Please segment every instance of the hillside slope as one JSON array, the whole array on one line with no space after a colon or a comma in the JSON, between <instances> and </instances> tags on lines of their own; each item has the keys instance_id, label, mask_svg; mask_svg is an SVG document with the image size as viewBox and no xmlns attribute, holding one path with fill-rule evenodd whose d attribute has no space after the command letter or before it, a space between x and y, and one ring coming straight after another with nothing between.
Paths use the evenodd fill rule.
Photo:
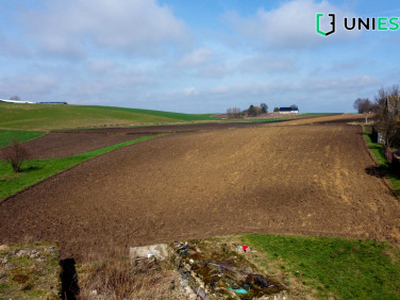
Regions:
<instances>
[{"instance_id":1,"label":"hillside slope","mask_svg":"<svg viewBox=\"0 0 400 300\"><path fill-rule=\"evenodd\" d=\"M40 130L93 127L114 126L129 126L145 124L170 123L198 121L218 120L220 119L212 117L212 114L188 114L148 110L113 107L97 106L63 105L39 104L18 104L0 103L0 128L7 129Z\"/></svg>"}]
</instances>

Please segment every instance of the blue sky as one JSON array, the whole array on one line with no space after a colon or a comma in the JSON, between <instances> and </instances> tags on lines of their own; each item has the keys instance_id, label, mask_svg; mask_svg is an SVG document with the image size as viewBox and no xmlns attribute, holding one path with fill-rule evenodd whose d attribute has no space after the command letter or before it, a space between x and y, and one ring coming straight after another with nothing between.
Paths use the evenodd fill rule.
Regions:
<instances>
[{"instance_id":1,"label":"blue sky","mask_svg":"<svg viewBox=\"0 0 400 300\"><path fill-rule=\"evenodd\" d=\"M380 87L400 84L399 52L400 46L400 31L346 31L340 28L340 20L344 17L400 17L400 6L397 1L333 1L295 0L291 1L197 0L188 1L170 0L24 0L16 1L0 0L0 98L6 99L16 94L26 101L65 101L72 104L105 105L152 109L191 113L225 112L230 106L245 109L251 104L266 103L270 108L295 104L304 112L351 112L354 100L359 97L373 98ZM335 13L337 17L337 31L325 38L316 33L315 20L317 13Z\"/></svg>"}]
</instances>

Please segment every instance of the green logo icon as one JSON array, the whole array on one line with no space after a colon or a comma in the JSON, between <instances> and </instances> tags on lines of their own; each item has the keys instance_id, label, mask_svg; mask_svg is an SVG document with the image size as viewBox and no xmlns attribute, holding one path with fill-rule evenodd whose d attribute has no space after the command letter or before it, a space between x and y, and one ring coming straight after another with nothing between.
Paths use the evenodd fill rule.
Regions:
<instances>
[{"instance_id":1,"label":"green logo icon","mask_svg":"<svg viewBox=\"0 0 400 300\"><path fill-rule=\"evenodd\" d=\"M318 33L324 36L327 36L335 32L335 14L328 14L329 17L331 17L331 22L329 23L331 26L331 30L327 32L325 32L320 29L321 27L321 18L325 15L321 13L320 13L316 15L316 29L317 33Z\"/></svg>"}]
</instances>

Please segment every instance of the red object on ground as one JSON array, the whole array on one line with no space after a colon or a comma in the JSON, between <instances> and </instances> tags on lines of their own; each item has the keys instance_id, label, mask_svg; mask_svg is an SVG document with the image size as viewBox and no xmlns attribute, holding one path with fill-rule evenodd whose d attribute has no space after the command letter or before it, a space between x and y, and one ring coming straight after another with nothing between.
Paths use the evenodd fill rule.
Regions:
<instances>
[{"instance_id":1,"label":"red object on ground","mask_svg":"<svg viewBox=\"0 0 400 300\"><path fill-rule=\"evenodd\" d=\"M242 246L243 251L246 252L250 252L250 247L248 246Z\"/></svg>"}]
</instances>

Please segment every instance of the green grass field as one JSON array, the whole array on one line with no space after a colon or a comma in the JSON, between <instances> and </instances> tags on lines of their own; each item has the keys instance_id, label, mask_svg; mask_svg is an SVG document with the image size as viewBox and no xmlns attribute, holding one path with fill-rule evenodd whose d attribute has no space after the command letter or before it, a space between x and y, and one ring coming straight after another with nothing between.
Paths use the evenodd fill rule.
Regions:
<instances>
[{"instance_id":1,"label":"green grass field","mask_svg":"<svg viewBox=\"0 0 400 300\"><path fill-rule=\"evenodd\" d=\"M51 176L64 170L72 167L87 160L110 151L152 138L155 136L148 136L102 148L92 151L65 158L41 159L34 159L25 161L22 165L22 172L16 174L12 170L12 166L4 160L0 160L0 201L5 198L14 194L26 188Z\"/></svg>"},{"instance_id":2,"label":"green grass field","mask_svg":"<svg viewBox=\"0 0 400 300\"><path fill-rule=\"evenodd\" d=\"M2 148L8 146L12 141L14 139L18 140L20 142L24 142L41 136L44 135L44 132L27 131L7 130L0 130L0 148Z\"/></svg>"},{"instance_id":3,"label":"green grass field","mask_svg":"<svg viewBox=\"0 0 400 300\"><path fill-rule=\"evenodd\" d=\"M372 142L371 137L373 133L366 131L364 125L362 125L363 130L365 138L368 144L370 149L374 156L379 166L380 171L384 173L390 182L390 186L396 195L400 198L400 176L391 166L387 160L384 154L384 146L377 143Z\"/></svg>"},{"instance_id":4,"label":"green grass field","mask_svg":"<svg viewBox=\"0 0 400 300\"><path fill-rule=\"evenodd\" d=\"M0 128L4 129L23 130L45 130L100 127L106 126L111 127L133 126L144 125L172 124L192 122L214 121L225 122L247 122L264 123L281 121L281 118L261 119L220 119L213 116L216 114L189 114L170 112L151 110L101 106L65 105L37 104L22 104L0 103ZM300 116L328 115L316 113L317 114L303 114Z\"/></svg>"},{"instance_id":5,"label":"green grass field","mask_svg":"<svg viewBox=\"0 0 400 300\"><path fill-rule=\"evenodd\" d=\"M170 123L204 121L221 120L213 117L213 114L187 114L168 112L150 110L97 106L63 105L37 104L18 104L0 103L0 128L7 129L30 130L43 130L56 129L79 128L106 126L130 126L147 124Z\"/></svg>"},{"instance_id":6,"label":"green grass field","mask_svg":"<svg viewBox=\"0 0 400 300\"><path fill-rule=\"evenodd\" d=\"M362 240L320 237L294 236L251 234L242 237L243 242L247 243L263 254L256 258L257 263L270 272L275 273L280 272L285 278L285 284L289 287L296 282L315 291L318 299L400 299L400 254L399 249L387 243L381 243L371 240Z\"/></svg>"}]
</instances>

